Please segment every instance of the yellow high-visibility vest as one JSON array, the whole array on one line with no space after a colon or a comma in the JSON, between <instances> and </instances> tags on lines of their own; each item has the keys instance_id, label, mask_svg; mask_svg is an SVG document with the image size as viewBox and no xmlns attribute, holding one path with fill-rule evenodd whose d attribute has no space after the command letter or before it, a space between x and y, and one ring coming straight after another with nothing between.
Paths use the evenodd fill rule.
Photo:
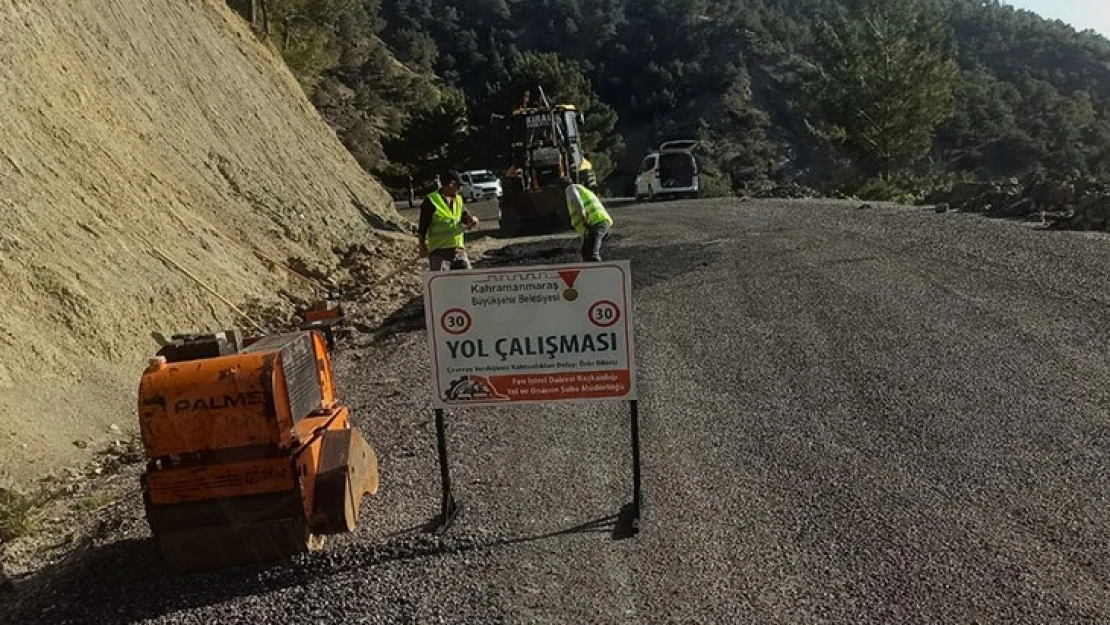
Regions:
<instances>
[{"instance_id":1,"label":"yellow high-visibility vest","mask_svg":"<svg viewBox=\"0 0 1110 625\"><path fill-rule=\"evenodd\" d=\"M587 217L584 222L575 205L568 199L567 203L572 225L578 233L584 233L588 226L604 223L612 225L613 221L599 198L590 190L586 187L581 185L575 185L582 202Z\"/></svg>"},{"instance_id":2,"label":"yellow high-visibility vest","mask_svg":"<svg viewBox=\"0 0 1110 625\"><path fill-rule=\"evenodd\" d=\"M453 205L449 206L444 197L437 191L430 194L428 198L435 209L426 237L426 246L429 252L440 249L455 249L464 247L465 242L464 229L462 222L463 210L463 199L457 194L454 199Z\"/></svg>"}]
</instances>

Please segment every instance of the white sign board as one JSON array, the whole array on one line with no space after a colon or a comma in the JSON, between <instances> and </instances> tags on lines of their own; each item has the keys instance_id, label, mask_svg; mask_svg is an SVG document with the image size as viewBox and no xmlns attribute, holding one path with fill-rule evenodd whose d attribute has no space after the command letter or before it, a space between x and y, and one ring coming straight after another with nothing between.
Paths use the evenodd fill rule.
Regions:
<instances>
[{"instance_id":1,"label":"white sign board","mask_svg":"<svg viewBox=\"0 0 1110 625\"><path fill-rule=\"evenodd\" d=\"M434 380L434 400L436 407L514 403L636 399L630 269L628 261L568 265L521 267L424 273L424 301Z\"/></svg>"}]
</instances>

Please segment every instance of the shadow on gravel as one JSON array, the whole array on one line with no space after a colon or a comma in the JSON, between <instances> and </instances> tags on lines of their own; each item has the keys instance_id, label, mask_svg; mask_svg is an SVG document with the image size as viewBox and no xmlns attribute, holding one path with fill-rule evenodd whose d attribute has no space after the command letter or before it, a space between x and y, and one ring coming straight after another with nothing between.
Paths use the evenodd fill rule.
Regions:
<instances>
[{"instance_id":1,"label":"shadow on gravel","mask_svg":"<svg viewBox=\"0 0 1110 625\"><path fill-rule=\"evenodd\" d=\"M493 238L504 240L524 236L538 236L568 234L573 234L569 227L561 230L550 221L535 227L520 229L511 234L499 228L485 227L478 231ZM641 203L631 198L604 199L605 206L610 209L623 208Z\"/></svg>"},{"instance_id":2,"label":"shadow on gravel","mask_svg":"<svg viewBox=\"0 0 1110 625\"><path fill-rule=\"evenodd\" d=\"M425 314L422 295L410 300L393 313L389 315L373 333L373 337L376 342L397 335L424 330L425 323L424 318Z\"/></svg>"},{"instance_id":3,"label":"shadow on gravel","mask_svg":"<svg viewBox=\"0 0 1110 625\"><path fill-rule=\"evenodd\" d=\"M621 523L625 515L620 515L611 515L583 523L566 529L530 536L504 539L494 544L498 546L507 546L542 541L577 534L609 534L614 541L632 537L630 518L627 523Z\"/></svg>"},{"instance_id":4,"label":"shadow on gravel","mask_svg":"<svg viewBox=\"0 0 1110 625\"><path fill-rule=\"evenodd\" d=\"M433 536L419 533L399 534L375 544L350 544L266 565L239 567L192 574L179 573L165 564L151 539L128 539L76 553L67 560L19 584L16 590L0 596L0 622L28 622L121 624L152 619L248 597L324 583L333 576L357 571L368 576L380 565L478 551L490 552L499 548L584 534L609 534L614 541L632 537L630 510L627 506L618 514L599 518L560 530L530 536L495 538L478 538L462 535Z\"/></svg>"},{"instance_id":5,"label":"shadow on gravel","mask_svg":"<svg viewBox=\"0 0 1110 625\"><path fill-rule=\"evenodd\" d=\"M723 245L684 243L652 246L642 245L626 245L622 234L616 231L607 242L603 251L606 260L628 260L632 262L634 288L651 286L709 266L718 260L722 253ZM575 263L579 262L580 239L561 239L515 244L489 252L485 258L476 264L476 268L490 268Z\"/></svg>"},{"instance_id":6,"label":"shadow on gravel","mask_svg":"<svg viewBox=\"0 0 1110 625\"><path fill-rule=\"evenodd\" d=\"M464 538L434 538L418 535L374 545L354 545L297 556L289 560L268 565L240 567L190 574L180 573L166 565L151 540L124 540L74 555L66 562L24 581L0 603L0 622L124 624L231 601L235 599L319 583L334 575L355 570L367 571L385 563L445 555L486 547L480 542Z\"/></svg>"},{"instance_id":7,"label":"shadow on gravel","mask_svg":"<svg viewBox=\"0 0 1110 625\"><path fill-rule=\"evenodd\" d=\"M689 243L652 246L623 245L621 233L614 233L605 248L605 258L613 260L631 260L633 269L633 288L638 289L669 281L682 275L696 271L718 261L722 253L722 245L693 244ZM510 245L487 253L486 257L474 264L475 268L496 268L579 263L579 239L553 239ZM397 335L424 330L424 310L422 296L412 299L384 320L372 334L375 342Z\"/></svg>"},{"instance_id":8,"label":"shadow on gravel","mask_svg":"<svg viewBox=\"0 0 1110 625\"><path fill-rule=\"evenodd\" d=\"M609 534L611 539L615 541L624 540L635 536L634 525L634 514L632 504L630 503L622 507L619 513L592 520L567 528L544 533L527 536L503 538L487 542L486 547L508 546L525 543L536 542L566 536L578 534ZM386 538L393 538L405 535L411 535L416 532L431 533L439 526L441 517L437 515L424 524L414 527L405 529L390 535Z\"/></svg>"},{"instance_id":9,"label":"shadow on gravel","mask_svg":"<svg viewBox=\"0 0 1110 625\"><path fill-rule=\"evenodd\" d=\"M578 239L564 238L514 244L487 252L484 258L475 264L475 268L500 268L505 267L573 263L579 260L580 243ZM611 242L616 240L615 234Z\"/></svg>"},{"instance_id":10,"label":"shadow on gravel","mask_svg":"<svg viewBox=\"0 0 1110 625\"><path fill-rule=\"evenodd\" d=\"M634 509L630 502L622 507L618 514L603 517L561 530L530 536L504 539L494 544L503 546L541 541L566 536L578 534L605 533L609 534L611 539L615 541L626 540L635 536L634 523Z\"/></svg>"}]
</instances>

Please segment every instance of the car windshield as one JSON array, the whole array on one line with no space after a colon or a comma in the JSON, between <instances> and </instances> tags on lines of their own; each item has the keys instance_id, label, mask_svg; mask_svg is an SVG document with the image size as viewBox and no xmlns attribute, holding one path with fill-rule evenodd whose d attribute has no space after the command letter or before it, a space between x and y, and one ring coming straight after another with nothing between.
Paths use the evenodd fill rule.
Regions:
<instances>
[{"instance_id":1,"label":"car windshield","mask_svg":"<svg viewBox=\"0 0 1110 625\"><path fill-rule=\"evenodd\" d=\"M488 183L495 182L496 178L492 174L488 173L480 173L476 174L471 174L470 177L471 181L475 183Z\"/></svg>"}]
</instances>

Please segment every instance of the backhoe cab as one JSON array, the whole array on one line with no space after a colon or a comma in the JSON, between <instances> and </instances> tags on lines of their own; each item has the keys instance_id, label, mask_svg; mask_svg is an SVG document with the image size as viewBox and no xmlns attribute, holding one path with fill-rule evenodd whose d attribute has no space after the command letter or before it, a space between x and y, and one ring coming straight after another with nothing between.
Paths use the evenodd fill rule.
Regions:
<instances>
[{"instance_id":1,"label":"backhoe cab","mask_svg":"<svg viewBox=\"0 0 1110 625\"><path fill-rule=\"evenodd\" d=\"M499 202L499 220L502 233L509 235L551 233L571 228L564 193L559 184L560 177L568 177L571 181L596 189L597 182L592 165L583 152L580 136L585 119L573 104L549 104L541 88L541 103L531 107L527 92L521 106L507 117L494 116L492 150L507 166L503 180L503 194Z\"/></svg>"}]
</instances>

